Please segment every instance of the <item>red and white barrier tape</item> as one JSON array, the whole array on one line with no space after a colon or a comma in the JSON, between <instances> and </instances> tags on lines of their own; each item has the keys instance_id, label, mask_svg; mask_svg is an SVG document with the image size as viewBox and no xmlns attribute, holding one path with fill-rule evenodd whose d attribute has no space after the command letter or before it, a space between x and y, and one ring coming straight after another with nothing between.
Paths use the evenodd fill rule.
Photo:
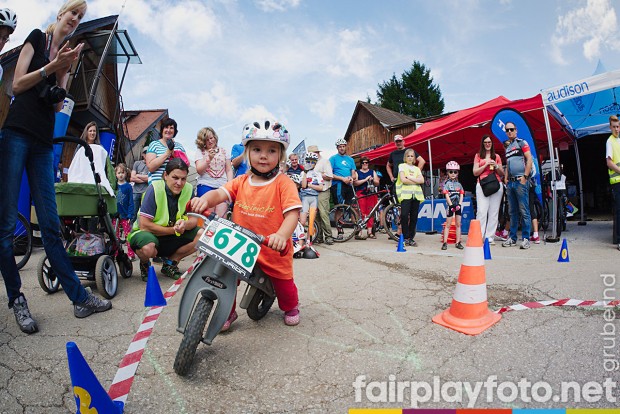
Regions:
<instances>
[{"instance_id":1,"label":"red and white barrier tape","mask_svg":"<svg viewBox=\"0 0 620 414\"><path fill-rule=\"evenodd\" d=\"M540 308L548 306L564 306L587 307L613 307L620 306L620 300L608 301L586 301L574 299L563 299L559 300L550 300L544 301L530 302L499 308L501 309L495 311L495 313L503 313L511 311Z\"/></svg>"},{"instance_id":2,"label":"red and white barrier tape","mask_svg":"<svg viewBox=\"0 0 620 414\"><path fill-rule=\"evenodd\" d=\"M119 401L125 404L128 396L138 367L142 357L147 343L156 322L164 307L160 306L152 306L148 312L131 342L127 351L121 362L108 392L110 398L114 401ZM187 275L191 274L194 268L203 258L205 254L199 254L187 271L164 293L164 297L167 301L175 295Z\"/></svg>"}]
</instances>

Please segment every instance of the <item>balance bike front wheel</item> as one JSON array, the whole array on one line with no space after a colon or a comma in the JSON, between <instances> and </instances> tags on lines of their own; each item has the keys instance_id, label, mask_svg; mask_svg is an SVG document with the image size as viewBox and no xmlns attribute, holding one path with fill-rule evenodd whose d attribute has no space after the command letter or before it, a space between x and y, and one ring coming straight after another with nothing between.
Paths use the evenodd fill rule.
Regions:
<instances>
[{"instance_id":1,"label":"balance bike front wheel","mask_svg":"<svg viewBox=\"0 0 620 414\"><path fill-rule=\"evenodd\" d=\"M185 376L189 371L195 355L198 344L202 340L205 327L213 306L213 301L202 296L198 302L185 329L183 338L179 346L174 363L174 371L181 376Z\"/></svg>"}]
</instances>

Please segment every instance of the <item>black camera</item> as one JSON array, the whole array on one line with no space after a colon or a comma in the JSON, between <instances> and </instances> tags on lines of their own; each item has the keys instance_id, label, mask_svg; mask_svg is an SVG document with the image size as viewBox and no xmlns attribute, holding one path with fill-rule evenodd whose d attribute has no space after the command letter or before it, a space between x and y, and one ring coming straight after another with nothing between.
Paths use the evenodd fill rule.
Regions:
<instances>
[{"instance_id":1,"label":"black camera","mask_svg":"<svg viewBox=\"0 0 620 414\"><path fill-rule=\"evenodd\" d=\"M40 101L47 105L53 105L63 101L66 96L66 90L56 85L45 84L45 85L41 92L39 96Z\"/></svg>"},{"instance_id":2,"label":"black camera","mask_svg":"<svg viewBox=\"0 0 620 414\"><path fill-rule=\"evenodd\" d=\"M173 140L172 139L168 139L167 142L167 146L169 150L174 151L175 147L175 144Z\"/></svg>"}]
</instances>

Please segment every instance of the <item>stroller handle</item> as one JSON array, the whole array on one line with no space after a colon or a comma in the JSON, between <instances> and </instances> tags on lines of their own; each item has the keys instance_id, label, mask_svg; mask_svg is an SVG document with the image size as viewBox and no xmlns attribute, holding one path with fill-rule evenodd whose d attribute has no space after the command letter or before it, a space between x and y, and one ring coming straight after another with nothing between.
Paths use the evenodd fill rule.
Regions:
<instances>
[{"instance_id":1,"label":"stroller handle","mask_svg":"<svg viewBox=\"0 0 620 414\"><path fill-rule=\"evenodd\" d=\"M69 136L58 137L53 139L53 144L57 144L65 142L71 142L79 145L84 147L85 154L91 163L93 163L93 153L91 148L89 144L83 140L75 137Z\"/></svg>"},{"instance_id":2,"label":"stroller handle","mask_svg":"<svg viewBox=\"0 0 620 414\"><path fill-rule=\"evenodd\" d=\"M101 179L99 175L96 171L94 163L94 159L92 150L89 144L83 140L75 137L69 136L61 136L53 139L53 143L57 144L65 142L71 142L83 147L85 154L89 161L89 163L95 179L95 182L98 186L101 182ZM99 187L97 187L99 192Z\"/></svg>"}]
</instances>

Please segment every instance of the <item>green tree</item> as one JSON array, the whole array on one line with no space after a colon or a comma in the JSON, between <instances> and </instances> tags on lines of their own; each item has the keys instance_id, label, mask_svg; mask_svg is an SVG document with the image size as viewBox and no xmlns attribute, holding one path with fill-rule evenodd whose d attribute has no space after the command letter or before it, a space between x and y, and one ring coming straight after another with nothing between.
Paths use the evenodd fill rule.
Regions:
<instances>
[{"instance_id":1,"label":"green tree","mask_svg":"<svg viewBox=\"0 0 620 414\"><path fill-rule=\"evenodd\" d=\"M394 74L391 79L378 85L377 95L378 99L377 104L381 107L395 111L412 117L418 119L441 114L445 106L439 86L433 83L433 79L430 74L430 70L423 64L415 60L410 70L404 72L399 80Z\"/></svg>"}]
</instances>

